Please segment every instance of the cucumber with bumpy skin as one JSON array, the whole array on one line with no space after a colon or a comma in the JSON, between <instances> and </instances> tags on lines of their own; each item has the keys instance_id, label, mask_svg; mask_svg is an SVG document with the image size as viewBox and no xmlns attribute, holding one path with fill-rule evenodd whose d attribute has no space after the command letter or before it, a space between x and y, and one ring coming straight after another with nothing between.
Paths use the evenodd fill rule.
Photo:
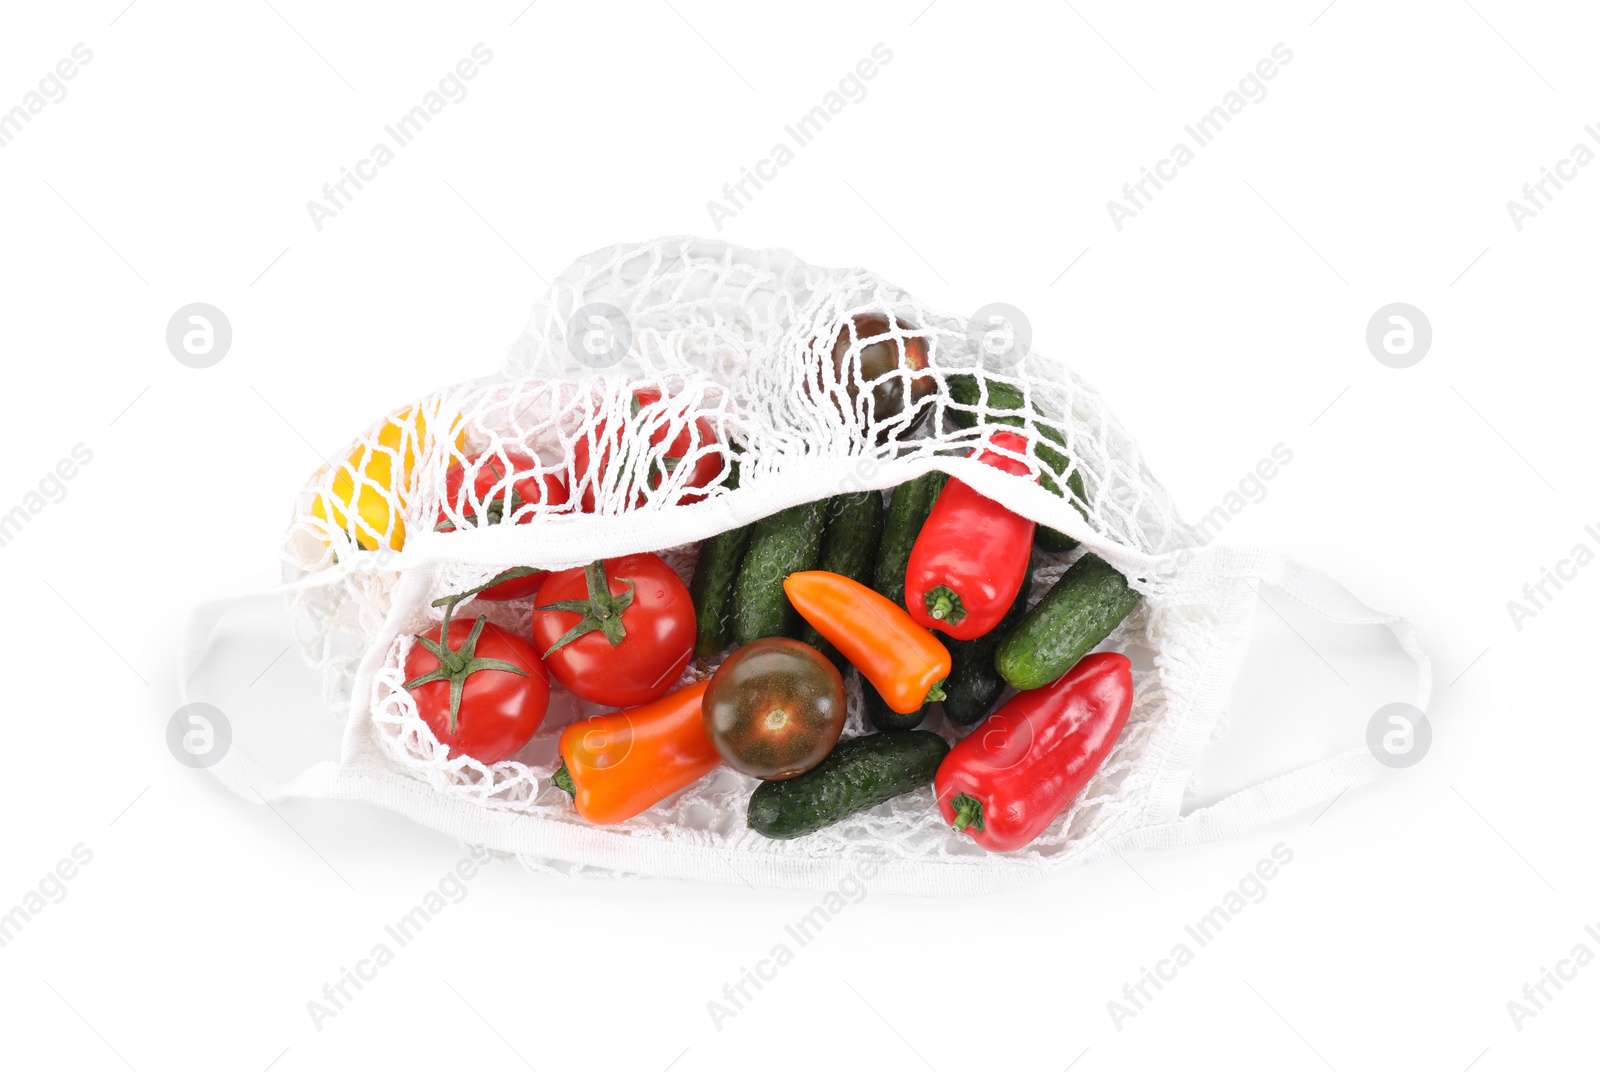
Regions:
<instances>
[{"instance_id":1,"label":"cucumber with bumpy skin","mask_svg":"<svg viewBox=\"0 0 1600 1072\"><path fill-rule=\"evenodd\" d=\"M740 645L771 636L792 637L798 633L801 619L783 590L783 582L789 573L814 569L820 553L826 504L825 500L795 506L756 522L734 585L732 637Z\"/></svg>"},{"instance_id":2,"label":"cucumber with bumpy skin","mask_svg":"<svg viewBox=\"0 0 1600 1072\"><path fill-rule=\"evenodd\" d=\"M1020 690L1036 689L1057 680L1113 631L1131 612L1141 598L1117 570L1093 554L1085 554L1062 575L1053 588L1002 641L995 655L995 670L1010 684Z\"/></svg>"},{"instance_id":3,"label":"cucumber with bumpy skin","mask_svg":"<svg viewBox=\"0 0 1600 1072\"><path fill-rule=\"evenodd\" d=\"M943 704L944 715L953 723L965 726L974 725L990 712L1007 684L995 669L995 654L1002 641L1025 617L1033 582L1034 561L1030 565L1015 600L1004 616L991 632L975 639L948 643L952 658L952 669L943 686L946 695Z\"/></svg>"},{"instance_id":4,"label":"cucumber with bumpy skin","mask_svg":"<svg viewBox=\"0 0 1600 1072\"><path fill-rule=\"evenodd\" d=\"M873 491L841 494L827 500L822 546L816 569L841 575L864 584L872 584L874 567L884 522L884 504L881 492ZM841 654L808 623L803 623L799 639L816 648L843 670L845 662Z\"/></svg>"},{"instance_id":5,"label":"cucumber with bumpy skin","mask_svg":"<svg viewBox=\"0 0 1600 1072\"><path fill-rule=\"evenodd\" d=\"M715 654L728 645L732 638L734 587L754 529L753 523L717 534L702 542L690 588L696 615L696 655L703 657Z\"/></svg>"},{"instance_id":6,"label":"cucumber with bumpy skin","mask_svg":"<svg viewBox=\"0 0 1600 1072\"><path fill-rule=\"evenodd\" d=\"M1066 553L1075 550L1079 545L1079 541L1059 531L1040 524L1036 529L1034 542L1035 546L1042 550L1053 553Z\"/></svg>"},{"instance_id":7,"label":"cucumber with bumpy skin","mask_svg":"<svg viewBox=\"0 0 1600 1072\"><path fill-rule=\"evenodd\" d=\"M873 734L840 742L819 765L793 779L765 782L755 790L749 802L747 818L749 828L769 838L786 839L809 834L900 795L930 784L949 747L943 738L929 731L917 731L895 734Z\"/></svg>"},{"instance_id":8,"label":"cucumber with bumpy skin","mask_svg":"<svg viewBox=\"0 0 1600 1072\"><path fill-rule=\"evenodd\" d=\"M876 561L871 587L898 605L904 606L906 570L918 535L948 478L944 472L932 471L894 488L891 498Z\"/></svg>"},{"instance_id":9,"label":"cucumber with bumpy skin","mask_svg":"<svg viewBox=\"0 0 1600 1072\"><path fill-rule=\"evenodd\" d=\"M1065 453L1065 437L1054 426L1032 420L1038 411L1026 408L1022 388L1001 381L986 379L982 386L973 374L963 373L946 377L946 386L952 400L969 407L983 407L986 422L1022 427L1031 423L1041 436L1055 445L1038 443L1034 454L1049 470L1040 474L1040 485L1060 497L1063 493L1059 477L1071 468L1071 460ZM1080 473L1073 467L1065 480L1073 505L1087 518L1085 503L1087 498ZM955 423L964 428L976 427L979 414L973 409L951 408L945 409ZM987 401L983 399L984 387L987 387Z\"/></svg>"},{"instance_id":10,"label":"cucumber with bumpy skin","mask_svg":"<svg viewBox=\"0 0 1600 1072\"><path fill-rule=\"evenodd\" d=\"M926 703L916 711L909 714L902 714L893 710L883 699L874 685L861 675L861 685L865 712L872 725L881 732L892 733L914 729L922 723L930 705Z\"/></svg>"}]
</instances>

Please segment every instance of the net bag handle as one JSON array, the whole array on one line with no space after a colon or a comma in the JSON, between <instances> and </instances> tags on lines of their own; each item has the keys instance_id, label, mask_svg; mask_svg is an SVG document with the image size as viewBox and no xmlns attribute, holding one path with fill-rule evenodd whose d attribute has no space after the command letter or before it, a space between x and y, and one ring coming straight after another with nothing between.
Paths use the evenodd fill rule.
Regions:
<instances>
[{"instance_id":1,"label":"net bag handle","mask_svg":"<svg viewBox=\"0 0 1600 1072\"><path fill-rule=\"evenodd\" d=\"M321 760L285 783L267 772L235 744L230 744L224 754L204 768L233 793L253 803L273 802L293 797L327 798L342 795L336 788L349 772L339 760ZM335 582L318 574L293 583L204 601L192 607L183 626L177 667L179 699L186 708L191 702L189 683L206 659L222 621L231 614L250 607L281 606L285 596L297 591L325 586Z\"/></svg>"},{"instance_id":2,"label":"net bag handle","mask_svg":"<svg viewBox=\"0 0 1600 1072\"><path fill-rule=\"evenodd\" d=\"M1298 814L1350 790L1373 782L1389 770L1365 747L1357 747L1242 789L1215 803L1122 835L1118 843L1127 848L1175 848L1223 839ZM1414 705L1426 714L1432 693L1432 660L1421 646L1415 627L1407 618L1371 608L1327 575L1274 549L1246 546L1208 547L1191 565L1202 573L1208 571L1220 580L1265 582L1290 596L1333 623L1351 626L1386 626L1418 669Z\"/></svg>"}]
</instances>

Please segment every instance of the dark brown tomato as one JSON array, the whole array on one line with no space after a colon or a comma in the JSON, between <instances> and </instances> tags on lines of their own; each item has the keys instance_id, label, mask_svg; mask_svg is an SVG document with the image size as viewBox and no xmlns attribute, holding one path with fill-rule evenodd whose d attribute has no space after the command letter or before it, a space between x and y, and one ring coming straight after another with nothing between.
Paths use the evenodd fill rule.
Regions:
<instances>
[{"instance_id":1,"label":"dark brown tomato","mask_svg":"<svg viewBox=\"0 0 1600 1072\"><path fill-rule=\"evenodd\" d=\"M740 773L768 780L784 780L806 772L826 757L840 738L847 712L843 681L837 668L815 648L795 640L775 637L755 641L736 650L712 676L703 700L702 713L707 733L725 762Z\"/></svg>"},{"instance_id":2,"label":"dark brown tomato","mask_svg":"<svg viewBox=\"0 0 1600 1072\"><path fill-rule=\"evenodd\" d=\"M859 380L850 358L852 340L850 323L843 325L835 342L832 355L835 377L845 385L853 413L862 386L899 368L920 372L928 367L927 339L920 337L882 338L869 342L864 341L889 334L891 327L888 318L877 315L859 315L853 318L856 339L863 341L859 354ZM892 375L872 387L867 416L868 425L890 421L933 391L935 385L932 376L923 375L910 378L910 400L906 398L905 378ZM913 330L902 321L895 321L901 331Z\"/></svg>"}]
</instances>

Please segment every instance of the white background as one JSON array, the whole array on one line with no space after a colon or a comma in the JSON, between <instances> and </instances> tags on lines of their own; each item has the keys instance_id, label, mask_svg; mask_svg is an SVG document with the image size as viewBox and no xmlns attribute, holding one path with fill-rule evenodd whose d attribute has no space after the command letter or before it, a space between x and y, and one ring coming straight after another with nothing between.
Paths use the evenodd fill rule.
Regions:
<instances>
[{"instance_id":1,"label":"white background","mask_svg":"<svg viewBox=\"0 0 1600 1072\"><path fill-rule=\"evenodd\" d=\"M693 1069L768 1067L1099 1069L1138 1067L1496 1069L1591 1066L1600 966L1587 967L1519 1030L1506 1005L1600 926L1591 780L1599 738L1590 683L1600 569L1584 570L1518 630L1505 605L1583 541L1595 548L1593 308L1600 167L1588 167L1519 231L1505 208L1600 122L1593 13L1578 5L1351 0L1213 5L707 2L318 5L295 0L105 2L7 7L0 37L0 109L9 108L80 41L94 58L1 153L0 337L7 375L0 513L16 505L79 442L94 459L0 554L9 612L0 912L19 902L79 843L94 859L0 953L0 1047L11 1066L156 1069L398 1067ZM1209 847L1098 864L1002 897L938 902L873 895L846 911L737 1017L715 1027L706 1004L772 948L817 895L659 882L560 881L496 865L320 1031L305 1007L464 855L450 840L358 805L248 805L170 757L162 733L176 703L174 630L195 600L272 583L290 497L309 472L377 416L432 387L495 369L545 280L595 246L671 233L717 233L705 208L880 41L894 56L854 103L719 233L747 246L782 245L819 264L865 264L950 312L1004 300L1027 312L1039 349L1062 354L1107 397L1192 519L1212 508L1279 442L1295 457L1222 538L1277 544L1417 623L1439 673L1432 749L1417 766L1278 827ZM1411 696L1405 663L1380 631L1329 631L1277 597L1195 801L1358 743L1378 705ZM221 654L205 690L266 759L301 762L332 753L338 730L273 618ZM423 134L319 232L305 208L480 41L495 57ZM1105 207L1281 41L1294 60L1120 233ZM1268 891L1120 1030L1106 1009L1279 842L1295 854ZM180 366L163 341L171 313L194 300L214 303L232 320L233 348L209 370ZM1384 368L1363 342L1372 312L1395 300L1416 304L1433 323L1433 348L1412 369Z\"/></svg>"}]
</instances>

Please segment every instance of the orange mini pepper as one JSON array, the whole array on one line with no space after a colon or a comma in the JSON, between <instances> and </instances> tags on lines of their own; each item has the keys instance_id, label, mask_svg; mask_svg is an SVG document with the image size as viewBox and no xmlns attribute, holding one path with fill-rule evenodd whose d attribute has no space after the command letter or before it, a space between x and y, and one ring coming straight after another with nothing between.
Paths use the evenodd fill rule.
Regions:
<instances>
[{"instance_id":1,"label":"orange mini pepper","mask_svg":"<svg viewBox=\"0 0 1600 1072\"><path fill-rule=\"evenodd\" d=\"M566 726L557 743L562 762L551 781L571 795L578 814L594 825L608 825L631 818L704 776L721 763L720 757L703 727L701 708L708 682L695 683L638 706L591 717Z\"/></svg>"},{"instance_id":2,"label":"orange mini pepper","mask_svg":"<svg viewBox=\"0 0 1600 1072\"><path fill-rule=\"evenodd\" d=\"M917 624L903 607L848 577L824 571L805 571L788 574L784 582L785 595L804 618L848 659L878 691L888 706L898 714L911 714L927 703L944 699L941 686L951 669L951 656L943 644L928 630Z\"/></svg>"}]
</instances>

